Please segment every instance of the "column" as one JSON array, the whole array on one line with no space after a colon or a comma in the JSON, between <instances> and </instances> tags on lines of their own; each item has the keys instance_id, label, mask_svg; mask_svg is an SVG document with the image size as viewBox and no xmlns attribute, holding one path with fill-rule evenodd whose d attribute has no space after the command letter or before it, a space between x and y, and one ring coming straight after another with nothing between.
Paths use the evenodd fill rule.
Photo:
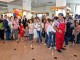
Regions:
<instances>
[{"instance_id":1,"label":"column","mask_svg":"<svg viewBox=\"0 0 80 60\"><path fill-rule=\"evenodd\" d=\"M66 0L56 0L56 7L66 6ZM64 9L58 9L60 10L56 11L56 15L58 15L58 13L63 13L65 15L66 14L66 10Z\"/></svg>"},{"instance_id":2,"label":"column","mask_svg":"<svg viewBox=\"0 0 80 60\"><path fill-rule=\"evenodd\" d=\"M29 12L24 11L23 14L24 16L25 14L27 18L30 19L32 15L30 14L32 13L28 11L32 11L31 10L31 0L23 0L23 5L22 3L23 10L26 10Z\"/></svg>"},{"instance_id":3,"label":"column","mask_svg":"<svg viewBox=\"0 0 80 60\"><path fill-rule=\"evenodd\" d=\"M74 4L70 4L71 11L73 12L73 17L76 13L76 5Z\"/></svg>"}]
</instances>

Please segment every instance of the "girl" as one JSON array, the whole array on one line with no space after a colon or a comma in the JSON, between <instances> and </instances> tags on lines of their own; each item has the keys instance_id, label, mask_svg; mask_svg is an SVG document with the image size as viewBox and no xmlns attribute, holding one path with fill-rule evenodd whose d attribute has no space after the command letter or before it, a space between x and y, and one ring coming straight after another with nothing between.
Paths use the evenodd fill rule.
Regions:
<instances>
[{"instance_id":1,"label":"girl","mask_svg":"<svg viewBox=\"0 0 80 60\"><path fill-rule=\"evenodd\" d=\"M26 39L24 40L28 40L29 38L29 29L30 28L26 27L25 34Z\"/></svg>"},{"instance_id":2,"label":"girl","mask_svg":"<svg viewBox=\"0 0 80 60\"><path fill-rule=\"evenodd\" d=\"M47 45L48 37L47 33L47 29L50 24L48 19L47 18L45 25L45 44L43 45Z\"/></svg>"},{"instance_id":3,"label":"girl","mask_svg":"<svg viewBox=\"0 0 80 60\"><path fill-rule=\"evenodd\" d=\"M48 41L48 48L50 48L51 49L54 45L55 47L55 34L56 32L54 27L54 23L51 19L49 22L50 24L47 29Z\"/></svg>"},{"instance_id":4,"label":"girl","mask_svg":"<svg viewBox=\"0 0 80 60\"><path fill-rule=\"evenodd\" d=\"M32 20L30 20L29 25L29 39L32 43L33 39L33 35L34 31L33 33L34 29L33 25Z\"/></svg>"},{"instance_id":5,"label":"girl","mask_svg":"<svg viewBox=\"0 0 80 60\"><path fill-rule=\"evenodd\" d=\"M33 22L34 31L33 29L34 33L34 41L35 39L37 43L37 22L35 18L34 19L34 24Z\"/></svg>"},{"instance_id":6,"label":"girl","mask_svg":"<svg viewBox=\"0 0 80 60\"><path fill-rule=\"evenodd\" d=\"M13 24L14 36L16 38L13 38L17 40L18 38L18 30L19 26L18 19L19 18L15 17L13 23Z\"/></svg>"},{"instance_id":7,"label":"girl","mask_svg":"<svg viewBox=\"0 0 80 60\"><path fill-rule=\"evenodd\" d=\"M24 33L24 27L22 23L21 22L20 31L20 37L21 41L23 41Z\"/></svg>"}]
</instances>

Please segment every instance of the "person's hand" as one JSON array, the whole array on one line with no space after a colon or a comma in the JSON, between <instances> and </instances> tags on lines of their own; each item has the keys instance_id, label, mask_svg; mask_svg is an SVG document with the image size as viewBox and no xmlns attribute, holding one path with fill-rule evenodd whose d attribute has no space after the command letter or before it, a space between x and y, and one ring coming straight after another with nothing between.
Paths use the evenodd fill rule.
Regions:
<instances>
[{"instance_id":1,"label":"person's hand","mask_svg":"<svg viewBox=\"0 0 80 60\"><path fill-rule=\"evenodd\" d=\"M63 31L59 30L60 33L63 33L61 32Z\"/></svg>"},{"instance_id":2,"label":"person's hand","mask_svg":"<svg viewBox=\"0 0 80 60\"><path fill-rule=\"evenodd\" d=\"M7 31L7 29L4 30Z\"/></svg>"}]
</instances>

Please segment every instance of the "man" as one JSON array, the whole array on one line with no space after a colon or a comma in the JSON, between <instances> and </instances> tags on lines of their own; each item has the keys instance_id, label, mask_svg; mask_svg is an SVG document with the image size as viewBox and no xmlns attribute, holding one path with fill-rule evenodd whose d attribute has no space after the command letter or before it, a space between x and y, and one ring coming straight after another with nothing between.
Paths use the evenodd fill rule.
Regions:
<instances>
[{"instance_id":1,"label":"man","mask_svg":"<svg viewBox=\"0 0 80 60\"><path fill-rule=\"evenodd\" d=\"M54 20L54 14L52 14L52 20Z\"/></svg>"},{"instance_id":2,"label":"man","mask_svg":"<svg viewBox=\"0 0 80 60\"><path fill-rule=\"evenodd\" d=\"M4 24L4 29L6 33L6 40L10 40L10 29L8 25L7 15L4 16L3 26Z\"/></svg>"},{"instance_id":3,"label":"man","mask_svg":"<svg viewBox=\"0 0 80 60\"><path fill-rule=\"evenodd\" d=\"M3 15L1 15L0 20L0 36L1 40L4 40L4 32L3 21Z\"/></svg>"},{"instance_id":4,"label":"man","mask_svg":"<svg viewBox=\"0 0 80 60\"><path fill-rule=\"evenodd\" d=\"M61 49L65 50L65 48L63 48L64 39L66 27L65 19L64 21L63 15L64 14L60 13L58 15L59 20L58 18L58 21L55 22L56 28L56 45L57 51L61 53Z\"/></svg>"},{"instance_id":5,"label":"man","mask_svg":"<svg viewBox=\"0 0 80 60\"><path fill-rule=\"evenodd\" d=\"M22 22L25 29L27 25L27 19L25 15L24 16Z\"/></svg>"}]
</instances>

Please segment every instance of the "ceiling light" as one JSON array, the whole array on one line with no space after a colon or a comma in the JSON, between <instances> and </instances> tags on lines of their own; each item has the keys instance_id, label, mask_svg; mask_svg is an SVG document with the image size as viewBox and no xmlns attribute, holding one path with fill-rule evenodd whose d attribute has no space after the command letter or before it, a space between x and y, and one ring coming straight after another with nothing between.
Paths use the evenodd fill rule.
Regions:
<instances>
[{"instance_id":1,"label":"ceiling light","mask_svg":"<svg viewBox=\"0 0 80 60\"><path fill-rule=\"evenodd\" d=\"M0 0L0 1L5 2L11 2L15 0Z\"/></svg>"}]
</instances>

